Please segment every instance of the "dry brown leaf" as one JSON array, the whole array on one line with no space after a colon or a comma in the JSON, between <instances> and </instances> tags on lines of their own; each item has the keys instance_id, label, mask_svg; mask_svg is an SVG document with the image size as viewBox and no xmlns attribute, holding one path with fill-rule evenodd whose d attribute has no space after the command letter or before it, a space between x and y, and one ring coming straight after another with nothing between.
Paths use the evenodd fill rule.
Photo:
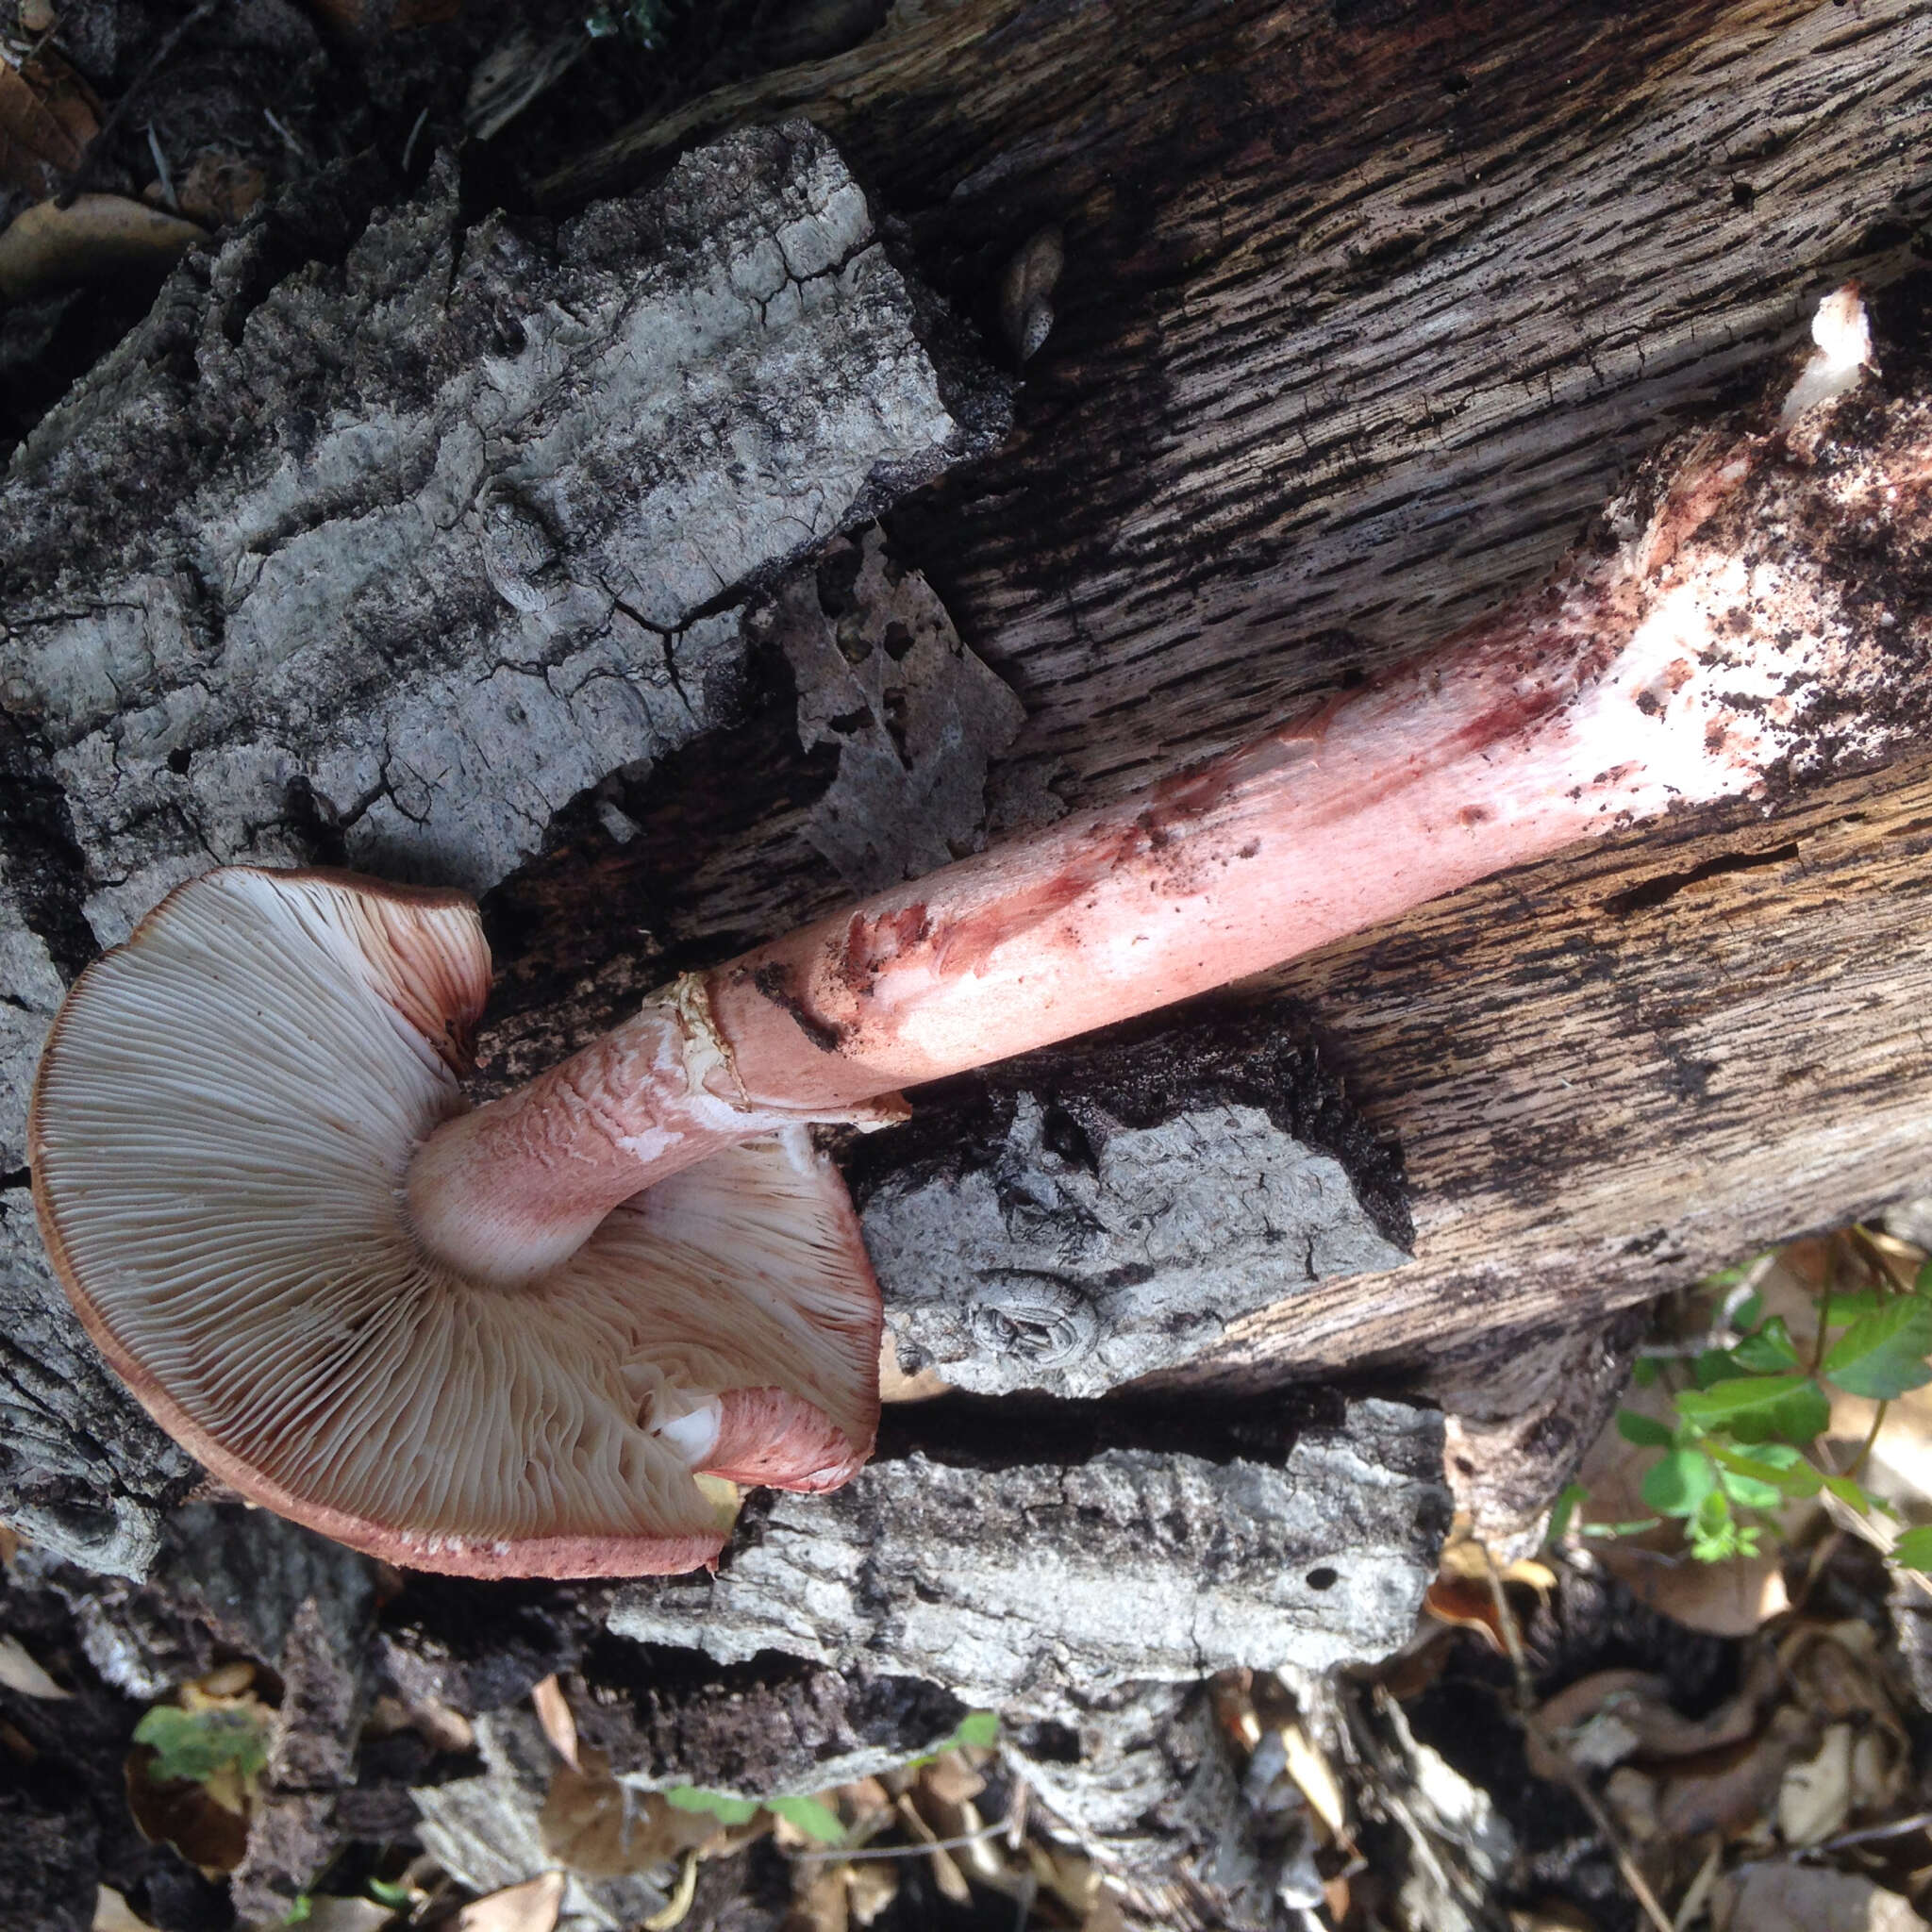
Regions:
<instances>
[{"instance_id":1,"label":"dry brown leaf","mask_svg":"<svg viewBox=\"0 0 1932 1932\"><path fill-rule=\"evenodd\" d=\"M22 1545L21 1540L17 1533L5 1524L0 1524L0 1567L10 1567Z\"/></svg>"},{"instance_id":2,"label":"dry brown leaf","mask_svg":"<svg viewBox=\"0 0 1932 1932\"><path fill-rule=\"evenodd\" d=\"M552 1674L537 1683L530 1692L531 1702L546 1739L559 1757L573 1768L580 1769L576 1728L574 1715L556 1674Z\"/></svg>"},{"instance_id":3,"label":"dry brown leaf","mask_svg":"<svg viewBox=\"0 0 1932 1932\"><path fill-rule=\"evenodd\" d=\"M897 1861L876 1859L845 1865L840 1868L844 1873L849 1917L862 1927L868 1927L891 1905L898 1895L900 1877Z\"/></svg>"},{"instance_id":4,"label":"dry brown leaf","mask_svg":"<svg viewBox=\"0 0 1932 1932\"><path fill-rule=\"evenodd\" d=\"M1083 1920L1095 1907L1104 1890L1101 1874L1089 1859L1077 1853L1029 1840L1025 1847L1038 1882Z\"/></svg>"},{"instance_id":5,"label":"dry brown leaf","mask_svg":"<svg viewBox=\"0 0 1932 1932\"><path fill-rule=\"evenodd\" d=\"M923 1768L922 1781L926 1790L942 1802L957 1806L977 1797L985 1790L986 1778L958 1750L948 1750L938 1755L929 1765Z\"/></svg>"},{"instance_id":6,"label":"dry brown leaf","mask_svg":"<svg viewBox=\"0 0 1932 1932\"><path fill-rule=\"evenodd\" d=\"M1656 1836L1657 1829L1657 1783L1652 1776L1626 1764L1612 1772L1604 1788L1602 1800L1626 1837L1641 1845Z\"/></svg>"},{"instance_id":7,"label":"dry brown leaf","mask_svg":"<svg viewBox=\"0 0 1932 1932\"><path fill-rule=\"evenodd\" d=\"M1682 1763L1664 1784L1658 1817L1661 1830L1683 1840L1715 1830L1731 1837L1744 1833L1767 1815L1790 1761L1815 1749L1819 1731L1813 1720L1792 1706L1778 1709L1757 1740Z\"/></svg>"},{"instance_id":8,"label":"dry brown leaf","mask_svg":"<svg viewBox=\"0 0 1932 1932\"><path fill-rule=\"evenodd\" d=\"M641 1920L641 1932L673 1932L688 1915L694 1897L698 1854L694 1851L687 1851L677 1881L664 1907Z\"/></svg>"},{"instance_id":9,"label":"dry brown leaf","mask_svg":"<svg viewBox=\"0 0 1932 1932\"><path fill-rule=\"evenodd\" d=\"M843 1865L826 1860L793 1865L793 1905L786 1922L787 1932L846 1932L848 1922L848 1891Z\"/></svg>"},{"instance_id":10,"label":"dry brown leaf","mask_svg":"<svg viewBox=\"0 0 1932 1932\"><path fill-rule=\"evenodd\" d=\"M1347 1838L1346 1804L1341 1787L1325 1757L1315 1747L1299 1722L1280 1726L1278 1733L1283 1745L1287 1772L1333 1840L1339 1841Z\"/></svg>"},{"instance_id":11,"label":"dry brown leaf","mask_svg":"<svg viewBox=\"0 0 1932 1932\"><path fill-rule=\"evenodd\" d=\"M240 1866L247 1846L248 1824L244 1811L233 1808L205 1784L188 1780L157 1778L152 1774L157 1755L146 1745L136 1745L125 1762L129 1810L143 1837L153 1843L170 1843L209 1878L220 1878Z\"/></svg>"},{"instance_id":12,"label":"dry brown leaf","mask_svg":"<svg viewBox=\"0 0 1932 1932\"><path fill-rule=\"evenodd\" d=\"M211 229L229 225L241 220L259 202L268 186L266 173L253 164L213 150L196 155L175 186L175 208L180 214ZM142 191L142 198L152 205L165 205L166 191L158 181Z\"/></svg>"},{"instance_id":13,"label":"dry brown leaf","mask_svg":"<svg viewBox=\"0 0 1932 1932\"><path fill-rule=\"evenodd\" d=\"M1779 1831L1786 1843L1799 1849L1818 1844L1845 1827L1852 1808L1853 1732L1849 1724L1836 1724L1827 1728L1813 1757L1794 1760L1786 1768L1778 1791L1776 1816Z\"/></svg>"},{"instance_id":14,"label":"dry brown leaf","mask_svg":"<svg viewBox=\"0 0 1932 1932\"><path fill-rule=\"evenodd\" d=\"M0 1632L0 1685L29 1697L45 1700L63 1700L71 1698L74 1693L56 1683L15 1637Z\"/></svg>"},{"instance_id":15,"label":"dry brown leaf","mask_svg":"<svg viewBox=\"0 0 1932 1932\"><path fill-rule=\"evenodd\" d=\"M406 1700L384 1692L373 1700L364 1728L366 1736L382 1738L411 1729L436 1751L456 1754L468 1752L475 1747L475 1727L467 1717L441 1700L425 1695Z\"/></svg>"},{"instance_id":16,"label":"dry brown leaf","mask_svg":"<svg viewBox=\"0 0 1932 1932\"><path fill-rule=\"evenodd\" d=\"M1779 1557L1736 1557L1713 1565L1686 1558L1673 1562L1660 1561L1641 1548L1613 1544L1597 1547L1605 1567L1646 1607L1701 1632L1726 1637L1746 1637L1790 1607Z\"/></svg>"},{"instance_id":17,"label":"dry brown leaf","mask_svg":"<svg viewBox=\"0 0 1932 1932\"><path fill-rule=\"evenodd\" d=\"M160 273L206 233L201 227L123 196L91 193L80 195L64 210L47 200L25 210L0 234L0 296L17 302L44 291L131 272Z\"/></svg>"},{"instance_id":18,"label":"dry brown leaf","mask_svg":"<svg viewBox=\"0 0 1932 1932\"><path fill-rule=\"evenodd\" d=\"M609 1774L608 1757L588 1749L582 1753L582 1770L558 1765L540 1814L540 1831L546 1855L587 1878L607 1878L649 1872L687 1850L703 1853L723 1848L727 1835L724 1825L711 1814L679 1810L657 1792L641 1793L628 1790Z\"/></svg>"},{"instance_id":19,"label":"dry brown leaf","mask_svg":"<svg viewBox=\"0 0 1932 1932\"><path fill-rule=\"evenodd\" d=\"M0 183L43 197L56 193L79 164L100 124L100 104L83 78L49 47L18 68L0 59Z\"/></svg>"},{"instance_id":20,"label":"dry brown leaf","mask_svg":"<svg viewBox=\"0 0 1932 1932\"><path fill-rule=\"evenodd\" d=\"M958 1865L947 1850L940 1849L935 1842L939 1835L928 1825L909 1795L901 1795L894 1808L916 1837L929 1847L928 1856L937 1886L942 1894L953 1903L963 1906L971 1903L971 1889Z\"/></svg>"},{"instance_id":21,"label":"dry brown leaf","mask_svg":"<svg viewBox=\"0 0 1932 1932\"><path fill-rule=\"evenodd\" d=\"M1643 1672L1622 1670L1598 1672L1577 1680L1544 1703L1541 1713L1544 1727L1562 1738L1573 1764L1601 1770L1634 1755L1651 1762L1674 1759L1741 1743L1757 1730L1760 1712L1778 1691L1783 1677L1779 1657L1761 1647L1753 1657L1739 1692L1702 1720L1684 1719L1668 1702L1665 1680ZM1533 1738L1528 1746L1530 1763L1541 1777L1557 1776Z\"/></svg>"},{"instance_id":22,"label":"dry brown leaf","mask_svg":"<svg viewBox=\"0 0 1932 1932\"><path fill-rule=\"evenodd\" d=\"M1766 1862L1746 1865L1720 1881L1713 1896L1712 1918L1719 1932L1932 1932L1903 1897L1881 1890L1867 1878L1829 1869Z\"/></svg>"},{"instance_id":23,"label":"dry brown leaf","mask_svg":"<svg viewBox=\"0 0 1932 1932\"><path fill-rule=\"evenodd\" d=\"M555 1932L567 1883L564 1873L554 1871L463 1906L455 1921L459 1932Z\"/></svg>"},{"instance_id":24,"label":"dry brown leaf","mask_svg":"<svg viewBox=\"0 0 1932 1932\"><path fill-rule=\"evenodd\" d=\"M831 1795L841 1807L847 1824L855 1830L860 1829L880 1814L891 1810L893 1798L877 1777L868 1777L838 1788Z\"/></svg>"},{"instance_id":25,"label":"dry brown leaf","mask_svg":"<svg viewBox=\"0 0 1932 1932\"><path fill-rule=\"evenodd\" d=\"M1487 1580L1478 1581L1441 1574L1426 1590L1424 1601L1424 1609L1435 1620L1454 1627L1470 1629L1479 1634L1498 1656L1506 1651L1492 1591Z\"/></svg>"},{"instance_id":26,"label":"dry brown leaf","mask_svg":"<svg viewBox=\"0 0 1932 1932\"><path fill-rule=\"evenodd\" d=\"M123 1895L114 1888L102 1884L97 1887L97 1896L90 1932L155 1932L155 1928L134 1912Z\"/></svg>"}]
</instances>

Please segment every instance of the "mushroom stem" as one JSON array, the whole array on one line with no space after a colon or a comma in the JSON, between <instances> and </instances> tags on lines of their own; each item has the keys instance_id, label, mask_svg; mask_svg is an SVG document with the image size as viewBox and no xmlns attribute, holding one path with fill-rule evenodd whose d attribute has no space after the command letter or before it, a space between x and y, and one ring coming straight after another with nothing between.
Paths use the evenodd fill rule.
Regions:
<instances>
[{"instance_id":1,"label":"mushroom stem","mask_svg":"<svg viewBox=\"0 0 1932 1932\"><path fill-rule=\"evenodd\" d=\"M782 1120L853 1120L893 1090L1003 1058L1224 985L1502 869L1675 808L1749 793L1794 775L1876 758L1923 720L1932 633L1925 558L1932 526L1932 404L1827 399L1783 430L1705 441L1611 511L1611 540L1424 656L1198 769L813 923L658 996L639 1016L521 1091L443 1124L420 1152L408 1184L422 1239L466 1268L521 1279L572 1250L616 1202L730 1141Z\"/></svg>"}]
</instances>

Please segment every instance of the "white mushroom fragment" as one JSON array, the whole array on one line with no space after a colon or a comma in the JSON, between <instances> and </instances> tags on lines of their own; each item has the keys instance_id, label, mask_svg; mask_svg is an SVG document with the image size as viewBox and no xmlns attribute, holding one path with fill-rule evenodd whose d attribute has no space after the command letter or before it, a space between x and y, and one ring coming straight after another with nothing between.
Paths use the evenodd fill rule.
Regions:
<instances>
[{"instance_id":1,"label":"white mushroom fragment","mask_svg":"<svg viewBox=\"0 0 1932 1932\"><path fill-rule=\"evenodd\" d=\"M562 1263L515 1287L474 1279L425 1254L410 1224L403 1183L418 1143L464 1106L457 1079L489 986L489 961L474 906L457 894L391 889L336 874L227 869L185 884L78 981L56 1023L36 1087L29 1129L35 1194L49 1254L108 1357L161 1424L244 1495L398 1564L479 1575L645 1574L690 1569L715 1557L724 1537L693 1472L809 1490L843 1482L868 1455L876 1415L878 1295L841 1182L797 1125L729 1148L614 1212Z\"/></svg>"}]
</instances>

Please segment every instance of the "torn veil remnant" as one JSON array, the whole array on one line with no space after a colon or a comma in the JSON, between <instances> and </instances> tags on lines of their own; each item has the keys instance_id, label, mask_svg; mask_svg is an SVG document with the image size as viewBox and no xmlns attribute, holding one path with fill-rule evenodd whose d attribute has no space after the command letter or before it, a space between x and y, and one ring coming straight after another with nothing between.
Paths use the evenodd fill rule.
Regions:
<instances>
[{"instance_id":1,"label":"torn veil remnant","mask_svg":"<svg viewBox=\"0 0 1932 1932\"><path fill-rule=\"evenodd\" d=\"M474 1574L643 1574L688 1569L715 1557L724 1535L692 1472L812 1490L842 1482L869 1454L876 1413L877 1294L842 1183L787 1120L611 1215L566 1261L523 1288L475 1279L421 1251L404 1208L403 1181L417 1143L462 1105L457 1079L489 986L489 961L474 907L458 893L379 887L346 875L230 868L185 884L77 982L50 1036L28 1124L35 1194L49 1255L96 1342L162 1425L246 1496L398 1564Z\"/></svg>"}]
</instances>

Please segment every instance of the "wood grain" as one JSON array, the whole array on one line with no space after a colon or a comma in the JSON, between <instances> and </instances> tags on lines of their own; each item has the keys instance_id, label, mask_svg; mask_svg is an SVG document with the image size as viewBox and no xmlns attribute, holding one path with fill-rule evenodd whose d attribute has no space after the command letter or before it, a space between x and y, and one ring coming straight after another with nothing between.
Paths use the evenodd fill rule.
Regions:
<instances>
[{"instance_id":1,"label":"wood grain","mask_svg":"<svg viewBox=\"0 0 1932 1932\"><path fill-rule=\"evenodd\" d=\"M1672 1289L1780 1237L1872 1209L1932 1178L1932 756L1834 785L1773 818L1744 805L1499 876L1275 973L1244 991L1292 997L1315 1012L1351 1094L1374 1124L1401 1138L1415 1195L1416 1261L1392 1274L1318 1287L1243 1324L1198 1377L1241 1381L1377 1363L1447 1366L1505 1330L1572 1324L1586 1314Z\"/></svg>"},{"instance_id":2,"label":"wood grain","mask_svg":"<svg viewBox=\"0 0 1932 1932\"><path fill-rule=\"evenodd\" d=\"M931 575L967 641L1014 682L1029 708L1011 823L1043 794L1094 804L1274 721L1352 671L1406 653L1556 559L1633 456L1796 338L1815 296L1853 269L1882 279L1932 204L1932 156L1914 132L1932 109L1932 14L1915 0L1640 0L1612 8L1538 0L1504 9L1424 0L1365 6L1320 0L966 0L841 56L712 95L591 157L547 191L559 203L630 180L681 142L734 122L805 113L824 126L906 224L925 272L985 322L1004 260L1045 222L1062 225L1068 256L1052 336L1028 368L1018 437L893 521L908 559Z\"/></svg>"}]
</instances>

